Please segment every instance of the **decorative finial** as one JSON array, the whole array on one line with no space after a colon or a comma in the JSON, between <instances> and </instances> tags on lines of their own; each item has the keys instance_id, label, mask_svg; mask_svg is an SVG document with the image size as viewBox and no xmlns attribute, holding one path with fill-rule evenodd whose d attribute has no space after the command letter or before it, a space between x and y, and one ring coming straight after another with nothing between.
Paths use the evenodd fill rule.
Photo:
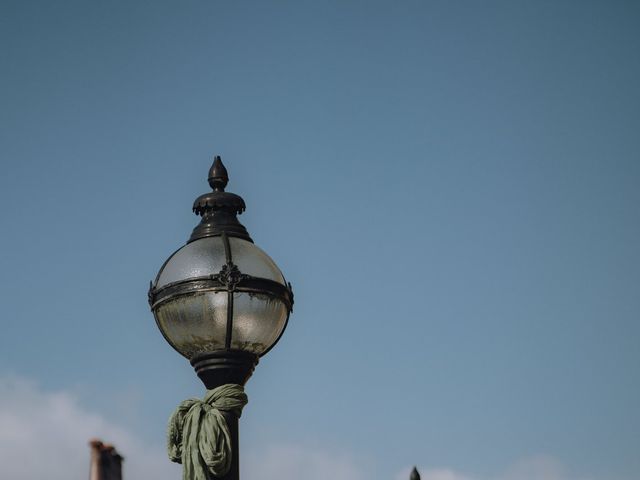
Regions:
<instances>
[{"instance_id":1,"label":"decorative finial","mask_svg":"<svg viewBox=\"0 0 640 480\"><path fill-rule=\"evenodd\" d=\"M223 164L220 156L215 156L214 161L209 171L208 182L212 189L216 191L224 191L229 179L228 175L227 170Z\"/></svg>"},{"instance_id":2,"label":"decorative finial","mask_svg":"<svg viewBox=\"0 0 640 480\"><path fill-rule=\"evenodd\" d=\"M227 170L223 164L220 156L215 156L213 164L209 170L208 181L213 191L199 196L193 204L193 212L203 218L200 223L194 230L189 241L194 241L201 238L221 235L223 232L230 236L252 241L245 227L239 223L237 216L246 210L245 201L239 196L233 193L225 192L225 188L229 180Z\"/></svg>"},{"instance_id":3,"label":"decorative finial","mask_svg":"<svg viewBox=\"0 0 640 480\"><path fill-rule=\"evenodd\" d=\"M416 467L414 466L413 470L411 472L410 476L410 480L420 480L420 475Z\"/></svg>"}]
</instances>

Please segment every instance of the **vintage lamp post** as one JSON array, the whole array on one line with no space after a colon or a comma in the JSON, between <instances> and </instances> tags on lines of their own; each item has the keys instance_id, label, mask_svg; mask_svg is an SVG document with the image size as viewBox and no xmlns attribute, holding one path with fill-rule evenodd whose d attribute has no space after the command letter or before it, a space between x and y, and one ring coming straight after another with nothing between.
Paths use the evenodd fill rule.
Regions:
<instances>
[{"instance_id":1,"label":"vintage lamp post","mask_svg":"<svg viewBox=\"0 0 640 480\"><path fill-rule=\"evenodd\" d=\"M279 339L286 327L293 304L293 293L290 285L272 259L254 244L246 229L236 217L245 210L245 202L240 196L224 191L229 177L220 157L216 156L209 172L209 184L214 191L200 196L194 201L193 212L203 217L186 244L171 255L161 268L149 289L149 302L157 324L167 342L189 361L209 392L223 386L236 388L233 395L245 397L242 388L250 377L260 357L268 352ZM179 431L174 435L178 444L173 460L183 462L185 479L200 478L238 480L238 419L241 409L226 408L225 398L209 400L204 402L184 402L171 420ZM226 455L219 443L228 440L226 466L203 473L192 473L199 468L196 464L210 466L210 455ZM207 452L201 445L187 445L187 436L194 437L197 428L197 435L213 437L210 449L222 451ZM218 412L221 428L212 433L206 431L208 415L212 409ZM202 424L194 424L193 416L200 418Z\"/></svg>"}]
</instances>

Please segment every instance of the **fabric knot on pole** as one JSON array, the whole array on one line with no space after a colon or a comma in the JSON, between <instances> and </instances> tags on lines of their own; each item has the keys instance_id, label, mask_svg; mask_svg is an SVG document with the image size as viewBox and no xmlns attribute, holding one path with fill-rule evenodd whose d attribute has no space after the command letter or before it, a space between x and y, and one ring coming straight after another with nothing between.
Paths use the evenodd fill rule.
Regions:
<instances>
[{"instance_id":1,"label":"fabric knot on pole","mask_svg":"<svg viewBox=\"0 0 640 480\"><path fill-rule=\"evenodd\" d=\"M224 476L230 470L232 458L232 443L230 431L222 412L230 412L239 418L243 408L247 403L248 399L241 385L233 384L227 384L208 391L203 400L195 399L184 400L170 417L168 427L168 454L170 461L183 464L183 480L211 480L212 478Z\"/></svg>"}]
</instances>

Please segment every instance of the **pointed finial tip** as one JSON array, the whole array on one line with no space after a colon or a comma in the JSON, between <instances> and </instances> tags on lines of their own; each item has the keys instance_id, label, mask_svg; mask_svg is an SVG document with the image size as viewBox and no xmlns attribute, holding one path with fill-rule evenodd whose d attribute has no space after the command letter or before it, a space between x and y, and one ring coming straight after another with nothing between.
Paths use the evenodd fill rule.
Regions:
<instances>
[{"instance_id":1,"label":"pointed finial tip","mask_svg":"<svg viewBox=\"0 0 640 480\"><path fill-rule=\"evenodd\" d=\"M420 475L416 467L414 466L411 472L410 476L410 480L420 480Z\"/></svg>"},{"instance_id":2,"label":"pointed finial tip","mask_svg":"<svg viewBox=\"0 0 640 480\"><path fill-rule=\"evenodd\" d=\"M209 171L208 181L212 189L219 191L223 191L227 184L229 179L227 171L219 155L214 156L214 161Z\"/></svg>"}]
</instances>

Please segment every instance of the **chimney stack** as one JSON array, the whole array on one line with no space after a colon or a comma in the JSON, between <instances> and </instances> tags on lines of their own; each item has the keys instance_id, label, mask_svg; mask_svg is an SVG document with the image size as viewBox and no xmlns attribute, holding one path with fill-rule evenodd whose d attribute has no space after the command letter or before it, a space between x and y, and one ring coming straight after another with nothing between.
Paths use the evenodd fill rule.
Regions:
<instances>
[{"instance_id":1,"label":"chimney stack","mask_svg":"<svg viewBox=\"0 0 640 480\"><path fill-rule=\"evenodd\" d=\"M123 458L116 450L113 445L105 444L101 440L94 439L89 442L91 449L90 473L89 480L122 480L122 462Z\"/></svg>"}]
</instances>

